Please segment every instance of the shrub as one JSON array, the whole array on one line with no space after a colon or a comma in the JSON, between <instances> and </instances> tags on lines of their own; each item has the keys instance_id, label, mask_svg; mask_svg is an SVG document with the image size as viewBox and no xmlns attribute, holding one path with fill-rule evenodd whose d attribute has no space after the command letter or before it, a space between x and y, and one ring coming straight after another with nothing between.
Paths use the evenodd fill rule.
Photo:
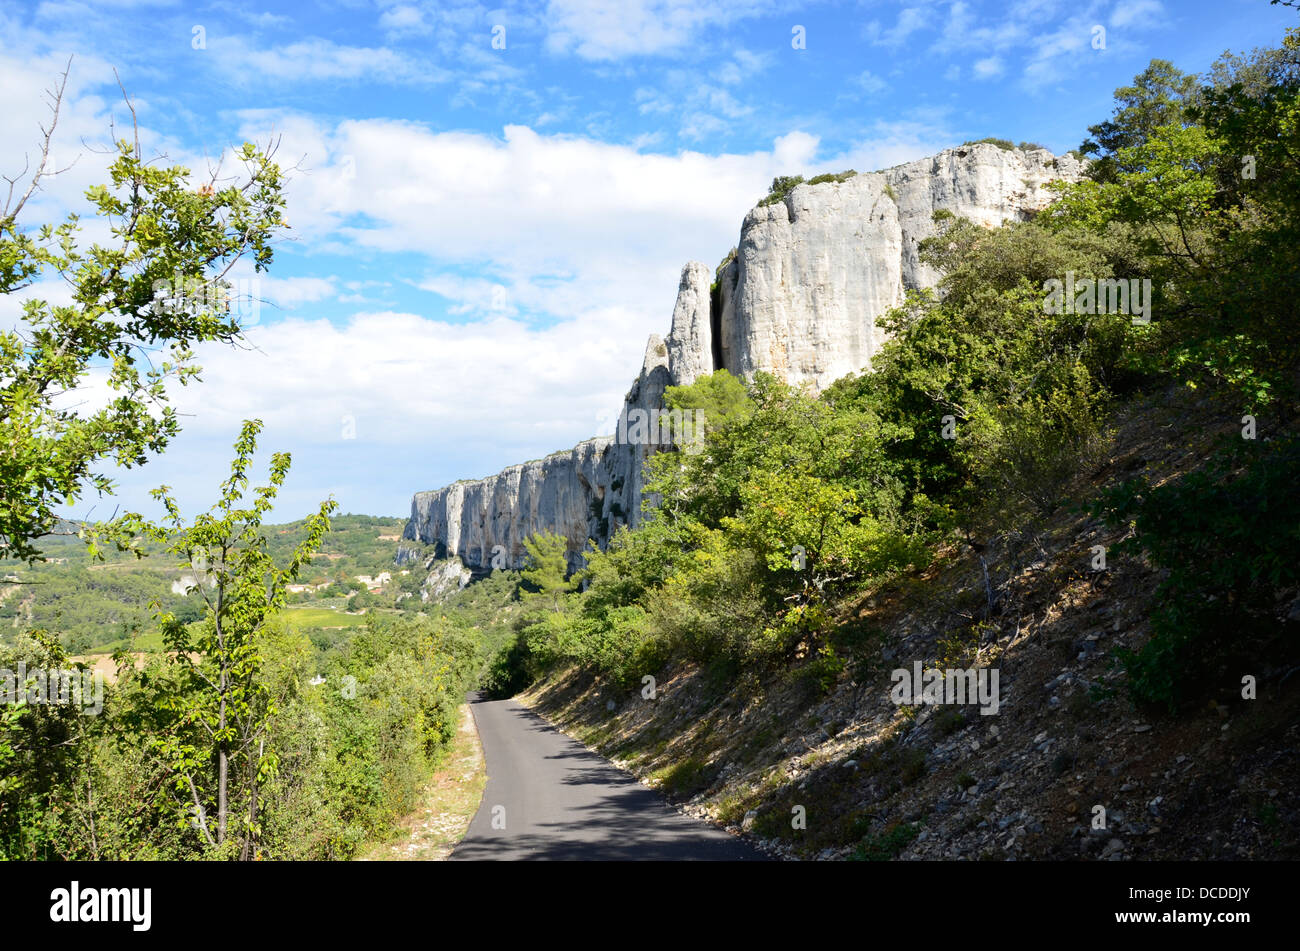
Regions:
<instances>
[{"instance_id":1,"label":"shrub","mask_svg":"<svg viewBox=\"0 0 1300 951\"><path fill-rule=\"evenodd\" d=\"M772 205L784 200L789 193L798 185L804 183L803 176L779 176L773 179L769 194L758 203L760 207Z\"/></svg>"},{"instance_id":2,"label":"shrub","mask_svg":"<svg viewBox=\"0 0 1300 951\"><path fill-rule=\"evenodd\" d=\"M1010 140L993 137L987 137L975 140L967 140L961 145L964 147L979 144L992 144L1003 150L1010 151L1015 149L1015 145Z\"/></svg>"},{"instance_id":3,"label":"shrub","mask_svg":"<svg viewBox=\"0 0 1300 951\"><path fill-rule=\"evenodd\" d=\"M807 182L810 186L825 183L840 183L844 182L858 174L855 170L849 169L839 173L825 173L815 176Z\"/></svg>"},{"instance_id":4,"label":"shrub","mask_svg":"<svg viewBox=\"0 0 1300 951\"><path fill-rule=\"evenodd\" d=\"M1102 496L1093 514L1104 514L1112 525L1131 525L1135 535L1115 548L1116 553L1143 552L1167 574L1156 589L1151 638L1140 650L1120 652L1135 700L1177 710L1220 690L1239 690L1242 673L1259 673L1281 662L1296 663L1295 622L1278 619L1277 595L1300 584L1300 482L1300 438L1289 436L1263 444L1236 438L1216 455L1208 468L1174 483L1153 487L1143 479L1131 480Z\"/></svg>"},{"instance_id":5,"label":"shrub","mask_svg":"<svg viewBox=\"0 0 1300 951\"><path fill-rule=\"evenodd\" d=\"M879 833L869 835L862 840L857 849L849 858L854 861L889 861L896 858L920 833L920 823L895 823L891 824Z\"/></svg>"}]
</instances>

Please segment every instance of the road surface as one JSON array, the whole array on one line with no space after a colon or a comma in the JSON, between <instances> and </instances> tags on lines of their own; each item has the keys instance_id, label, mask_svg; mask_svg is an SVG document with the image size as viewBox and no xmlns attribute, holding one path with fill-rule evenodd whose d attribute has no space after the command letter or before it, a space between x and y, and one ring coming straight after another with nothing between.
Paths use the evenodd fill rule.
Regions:
<instances>
[{"instance_id":1,"label":"road surface","mask_svg":"<svg viewBox=\"0 0 1300 951\"><path fill-rule=\"evenodd\" d=\"M488 778L483 799L466 835L450 856L454 860L762 860L764 856L741 840L706 823L677 813L655 792L554 728L550 723L513 700L488 701L471 694L470 701L484 753Z\"/></svg>"}]
</instances>

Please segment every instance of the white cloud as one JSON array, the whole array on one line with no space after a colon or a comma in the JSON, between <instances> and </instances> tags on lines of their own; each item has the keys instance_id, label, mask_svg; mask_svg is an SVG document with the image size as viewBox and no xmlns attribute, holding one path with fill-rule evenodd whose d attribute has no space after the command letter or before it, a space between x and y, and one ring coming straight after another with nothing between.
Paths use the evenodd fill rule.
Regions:
<instances>
[{"instance_id":1,"label":"white cloud","mask_svg":"<svg viewBox=\"0 0 1300 951\"><path fill-rule=\"evenodd\" d=\"M234 264L226 275L226 280L231 284L236 303L245 314L254 303L258 307L257 322L264 322L279 316L279 311L292 311L305 304L315 303L339 295L339 279L335 276L301 276L283 277L257 271L250 257L242 257Z\"/></svg>"},{"instance_id":2,"label":"white cloud","mask_svg":"<svg viewBox=\"0 0 1300 951\"><path fill-rule=\"evenodd\" d=\"M262 48L252 45L243 36L210 34L208 38L208 61L230 79L243 84L252 84L263 81L292 82L344 81L369 79L401 84L424 85L448 82L453 73L429 58L419 59L386 47L367 47L340 45L325 39L313 37L287 44Z\"/></svg>"},{"instance_id":3,"label":"white cloud","mask_svg":"<svg viewBox=\"0 0 1300 951\"><path fill-rule=\"evenodd\" d=\"M985 79L996 78L1004 73L1004 64L999 56L991 56L977 61L972 65L973 73L976 79Z\"/></svg>"},{"instance_id":4,"label":"white cloud","mask_svg":"<svg viewBox=\"0 0 1300 951\"><path fill-rule=\"evenodd\" d=\"M856 85L869 95L878 93L888 88L888 83L884 80L869 71L863 71L855 80Z\"/></svg>"},{"instance_id":5,"label":"white cloud","mask_svg":"<svg viewBox=\"0 0 1300 951\"><path fill-rule=\"evenodd\" d=\"M734 241L742 216L764 192L773 175L802 171L813 160L819 140L799 131L775 140L772 151L714 156L688 151L674 155L646 154L631 147L564 135L544 136L524 126L506 126L503 137L461 132L434 132L416 124L384 120L348 120L332 128L302 117L257 113L246 116L242 134L259 142L273 129L283 136L282 155L291 161L304 154L306 173L293 176L288 185L288 217L305 251L336 243L353 251L416 252L430 259L439 274L491 271L492 281L507 287L512 302L550 314L571 314L596 302L634 301L641 320L626 332L635 339L661 326L670 310L678 269L687 259L720 256ZM436 289L456 298L445 282Z\"/></svg>"},{"instance_id":6,"label":"white cloud","mask_svg":"<svg viewBox=\"0 0 1300 951\"><path fill-rule=\"evenodd\" d=\"M850 167L862 172L884 169L933 154L954 144L954 136L946 130L940 116L933 117L917 111L917 120L904 123L877 122L873 128L870 137L857 144L843 155L821 161L813 171L818 172L837 172Z\"/></svg>"},{"instance_id":7,"label":"white cloud","mask_svg":"<svg viewBox=\"0 0 1300 951\"><path fill-rule=\"evenodd\" d=\"M769 67L774 57L770 52L757 53L742 49L734 51L731 59L723 63L714 73L719 82L730 85L734 85L750 79Z\"/></svg>"},{"instance_id":8,"label":"white cloud","mask_svg":"<svg viewBox=\"0 0 1300 951\"><path fill-rule=\"evenodd\" d=\"M570 52L588 60L613 60L628 56L646 55L674 51L694 43L703 51L707 42L700 32L709 27L724 25L767 12L773 6L763 0L630 0L614 4L599 0L551 0L545 18L548 30L547 47L555 52Z\"/></svg>"},{"instance_id":9,"label":"white cloud","mask_svg":"<svg viewBox=\"0 0 1300 951\"><path fill-rule=\"evenodd\" d=\"M431 28L424 20L422 13L418 8L410 5L400 5L384 11L379 18L379 26L392 34L422 33L426 32Z\"/></svg>"},{"instance_id":10,"label":"white cloud","mask_svg":"<svg viewBox=\"0 0 1300 951\"><path fill-rule=\"evenodd\" d=\"M341 325L295 317L250 329L247 349L204 345L196 356L204 369L202 385L173 389L186 429L170 451L139 472L118 473L127 505L144 505L144 490L160 483L174 485L186 512L207 506L242 419L259 418L266 426L259 443L267 451L291 451L296 462L283 503L284 517L300 516L333 491L348 511L399 511L412 491L488 474L515 463L563 449L597 433L597 422L617 406L630 381L628 367L639 362L644 342L631 340L622 331L631 316L615 308L599 308L543 329L506 317L457 324L402 312L359 313Z\"/></svg>"},{"instance_id":11,"label":"white cloud","mask_svg":"<svg viewBox=\"0 0 1300 951\"><path fill-rule=\"evenodd\" d=\"M878 21L870 21L864 30L864 35L876 45L889 46L901 46L913 33L931 26L936 14L933 8L927 9L920 7L905 7L900 11L894 26L888 29L883 28Z\"/></svg>"},{"instance_id":12,"label":"white cloud","mask_svg":"<svg viewBox=\"0 0 1300 951\"><path fill-rule=\"evenodd\" d=\"M1014 14L999 22L972 9L971 5L963 0L956 0L950 6L941 37L934 45L934 52L949 53L957 51L1001 51L1025 42L1029 35L1026 24L1031 21L1021 19Z\"/></svg>"},{"instance_id":13,"label":"white cloud","mask_svg":"<svg viewBox=\"0 0 1300 951\"><path fill-rule=\"evenodd\" d=\"M197 357L204 368L202 387L178 389L175 397L179 410L195 414L188 430L218 436L234 431L242 419L257 416L287 433L300 445L338 442L341 418L351 415L368 444L398 444L432 431L461 443L504 443L515 452L551 451L592 433L582 431L598 407L599 396L623 392L629 382L625 363L645 345L622 339L617 329L625 320L615 309L597 308L580 317L541 328L503 316L467 323L453 323L400 312L359 313L342 324L293 317L248 330L252 352L214 345L201 348Z\"/></svg>"},{"instance_id":14,"label":"white cloud","mask_svg":"<svg viewBox=\"0 0 1300 951\"><path fill-rule=\"evenodd\" d=\"M1168 16L1159 0L1121 0L1112 12L1110 19L1110 25L1115 28L1149 28L1159 26L1168 21Z\"/></svg>"},{"instance_id":15,"label":"white cloud","mask_svg":"<svg viewBox=\"0 0 1300 951\"><path fill-rule=\"evenodd\" d=\"M1093 9L1088 9L1063 22L1053 30L1035 36L1031 44L1032 53L1023 73L1023 83L1032 88L1040 88L1055 81L1078 66L1081 57L1100 55L1100 52L1091 48L1093 26L1096 22Z\"/></svg>"}]
</instances>

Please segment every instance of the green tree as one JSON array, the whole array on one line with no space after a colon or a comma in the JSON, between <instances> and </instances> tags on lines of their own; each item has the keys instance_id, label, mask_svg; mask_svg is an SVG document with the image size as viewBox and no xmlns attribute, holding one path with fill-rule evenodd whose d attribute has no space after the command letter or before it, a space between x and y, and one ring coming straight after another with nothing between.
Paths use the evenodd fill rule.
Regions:
<instances>
[{"instance_id":1,"label":"green tree","mask_svg":"<svg viewBox=\"0 0 1300 951\"><path fill-rule=\"evenodd\" d=\"M1300 261L1300 72L1300 29L1289 30L1280 50L1256 51L1249 60L1236 60L1216 75L1216 86L1204 88L1178 121L1152 128L1138 140L1118 148L1113 175L1061 187L1062 199L1052 208L1051 221L1060 228L1125 229L1146 257L1148 273L1158 291L1158 315L1144 350L1147 372L1172 372L1189 384L1227 384L1248 409L1273 403L1281 392L1296 395L1292 367L1300 352L1293 326L1300 315L1294 280ZM1226 69L1239 70L1240 81Z\"/></svg>"},{"instance_id":2,"label":"green tree","mask_svg":"<svg viewBox=\"0 0 1300 951\"><path fill-rule=\"evenodd\" d=\"M97 467L108 459L125 468L145 463L148 453L162 451L180 428L166 391L170 379L185 385L198 378L192 347L205 341L238 341L242 329L224 277L239 258L250 255L258 272L272 263L272 237L284 227L280 170L268 154L247 143L233 153L241 173L224 178L219 167L201 184L182 166L158 166L145 158L138 138L119 141L108 184L91 188L85 195L113 240L85 248L76 214L59 224L24 225L20 218L32 194L59 169L49 168L50 143L62 98L62 84L54 95L53 120L42 141L40 158L24 189L0 205L0 294L13 294L44 280L69 288L70 304L30 298L16 329L0 331L0 557L34 560L41 556L37 540L56 531L56 507L77 501L87 488L108 493L114 482ZM70 408L66 395L83 385L90 371L102 372L113 397L104 407L86 413Z\"/></svg>"},{"instance_id":3,"label":"green tree","mask_svg":"<svg viewBox=\"0 0 1300 951\"><path fill-rule=\"evenodd\" d=\"M174 662L186 672L179 690L162 701L177 715L173 727L155 739L157 751L170 767L176 789L191 802L193 823L208 846L224 851L228 842L238 840L240 858L254 858L258 833L258 789L276 770L276 754L266 749L267 727L275 713L275 704L260 674L266 660L262 634L285 604L286 588L320 548L336 503L328 499L305 523L305 533L285 567L276 566L261 528L292 463L288 453L273 454L268 484L255 490L251 506L242 505L261 420L245 421L237 443L230 477L222 485L220 502L187 526L167 486L151 493L162 503L168 516L158 525L133 512L104 527L103 533L125 543L128 536L143 535L165 545L168 552L180 556L180 567L199 581L196 587L207 605L207 619L195 632L169 612L159 611L156 616ZM238 830L232 830L233 801L242 803Z\"/></svg>"},{"instance_id":4,"label":"green tree","mask_svg":"<svg viewBox=\"0 0 1300 951\"><path fill-rule=\"evenodd\" d=\"M578 579L568 579L567 542L563 536L548 532L532 535L523 542L528 555L528 564L521 573L521 597L526 604L542 607L554 613L562 611L566 595L577 589Z\"/></svg>"},{"instance_id":5,"label":"green tree","mask_svg":"<svg viewBox=\"0 0 1300 951\"><path fill-rule=\"evenodd\" d=\"M1090 138L1081 143L1080 152L1097 158L1089 172L1097 180L1112 181L1117 172L1134 170L1133 155L1120 155L1123 151L1143 144L1156 128L1182 124L1198 89L1197 76L1183 73L1166 60L1153 59L1145 70L1137 76L1131 86L1121 87L1115 91L1116 107L1111 118L1089 127Z\"/></svg>"},{"instance_id":6,"label":"green tree","mask_svg":"<svg viewBox=\"0 0 1300 951\"><path fill-rule=\"evenodd\" d=\"M705 429L724 426L747 418L753 409L753 402L749 397L745 383L723 369L700 377L688 386L670 386L665 389L664 398L665 407L670 410L693 410L697 420L703 419Z\"/></svg>"},{"instance_id":7,"label":"green tree","mask_svg":"<svg viewBox=\"0 0 1300 951\"><path fill-rule=\"evenodd\" d=\"M740 545L750 548L769 570L769 587L778 589L781 596L792 587L794 594L781 597L777 623L765 632L766 646L783 652L798 646L814 647L834 624L825 606L829 588L846 581L861 581L924 559L923 550L904 534L865 512L853 488L808 474L776 471L759 473L741 489L741 512L737 518L724 520L725 529Z\"/></svg>"},{"instance_id":8,"label":"green tree","mask_svg":"<svg viewBox=\"0 0 1300 951\"><path fill-rule=\"evenodd\" d=\"M12 648L0 648L0 689L14 691L13 702L0 702L0 860L57 858L58 830L49 813L50 800L75 777L82 741L94 717L83 716L75 705L27 701L28 690L36 686L35 679L18 680L16 674L22 662L30 673L66 670L72 665L55 637L38 630L21 634Z\"/></svg>"},{"instance_id":9,"label":"green tree","mask_svg":"<svg viewBox=\"0 0 1300 951\"><path fill-rule=\"evenodd\" d=\"M768 195L759 202L760 206L771 205L784 200L789 193L798 185L805 181L802 175L794 176L778 176L774 178Z\"/></svg>"}]
</instances>

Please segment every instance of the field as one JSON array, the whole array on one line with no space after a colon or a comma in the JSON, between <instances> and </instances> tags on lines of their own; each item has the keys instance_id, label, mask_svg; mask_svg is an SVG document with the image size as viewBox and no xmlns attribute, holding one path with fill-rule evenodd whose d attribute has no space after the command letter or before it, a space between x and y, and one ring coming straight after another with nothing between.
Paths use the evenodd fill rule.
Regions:
<instances>
[{"instance_id":1,"label":"field","mask_svg":"<svg viewBox=\"0 0 1300 951\"><path fill-rule=\"evenodd\" d=\"M83 542L75 536L76 524L66 523L60 531L71 533L50 538L45 545L47 560L33 565L0 561L0 645L11 642L18 632L32 627L55 633L68 651L76 655L107 654L119 649L138 651L162 650L163 643L154 618L155 610L167 611L190 624L198 623L205 613L202 597L185 589L194 583L178 565L175 557L153 547L142 559L109 551L102 562L89 559ZM403 526L402 519L347 514L334 518L322 551L298 580L319 589L292 594L283 618L298 631L345 630L364 625L366 611L392 612L399 604L411 611L419 605L417 580L394 568L394 556ZM301 534L301 522L265 526L270 551L280 565L288 560L292 544ZM374 578L386 571L392 575L385 585L370 587L358 577Z\"/></svg>"}]
</instances>

